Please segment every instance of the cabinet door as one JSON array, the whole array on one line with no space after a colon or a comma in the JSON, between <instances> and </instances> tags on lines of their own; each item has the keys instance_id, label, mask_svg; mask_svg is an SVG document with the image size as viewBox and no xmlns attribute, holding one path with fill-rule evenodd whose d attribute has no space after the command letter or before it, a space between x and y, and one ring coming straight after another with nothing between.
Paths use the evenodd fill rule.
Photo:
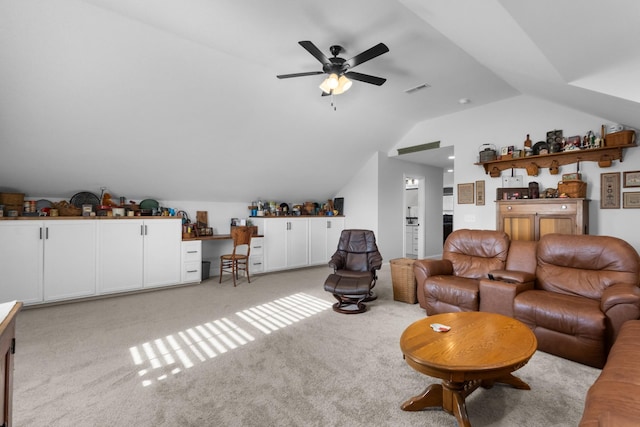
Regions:
<instances>
[{"instance_id":1,"label":"cabinet door","mask_svg":"<svg viewBox=\"0 0 640 427\"><path fill-rule=\"evenodd\" d=\"M0 301L10 301L17 300L26 304L38 303L43 301L43 237L43 226L42 222L30 221L7 221L0 223L0 271L2 275L0 282Z\"/></svg>"},{"instance_id":2,"label":"cabinet door","mask_svg":"<svg viewBox=\"0 0 640 427\"><path fill-rule=\"evenodd\" d=\"M286 241L288 224L288 220L284 219L269 219L263 221L265 256L266 271L271 271L283 269L287 267L286 248Z\"/></svg>"},{"instance_id":3,"label":"cabinet door","mask_svg":"<svg viewBox=\"0 0 640 427\"><path fill-rule=\"evenodd\" d=\"M313 218L309 220L309 263L312 265L322 264L328 261L326 256L327 252L327 242L328 222L323 218Z\"/></svg>"},{"instance_id":4,"label":"cabinet door","mask_svg":"<svg viewBox=\"0 0 640 427\"><path fill-rule=\"evenodd\" d=\"M153 287L180 283L181 277L181 219L157 219L155 220L145 220L143 225L144 229L144 287Z\"/></svg>"},{"instance_id":5,"label":"cabinet door","mask_svg":"<svg viewBox=\"0 0 640 427\"><path fill-rule=\"evenodd\" d=\"M345 218L333 218L331 219L327 219L326 250L326 256L324 262L327 263L333 255L336 252L341 234L345 227Z\"/></svg>"},{"instance_id":6,"label":"cabinet door","mask_svg":"<svg viewBox=\"0 0 640 427\"><path fill-rule=\"evenodd\" d=\"M544 235L549 233L572 234L576 234L576 224L573 216L568 216L539 215L538 222L538 239Z\"/></svg>"},{"instance_id":7,"label":"cabinet door","mask_svg":"<svg viewBox=\"0 0 640 427\"><path fill-rule=\"evenodd\" d=\"M286 251L287 255L287 267L293 268L306 266L309 265L308 244L309 223L307 219L290 219L287 233Z\"/></svg>"},{"instance_id":8,"label":"cabinet door","mask_svg":"<svg viewBox=\"0 0 640 427\"><path fill-rule=\"evenodd\" d=\"M511 240L536 240L535 227L535 215L520 214L522 215L513 214L515 215L503 215L501 222L502 225L501 230L507 234Z\"/></svg>"},{"instance_id":9,"label":"cabinet door","mask_svg":"<svg viewBox=\"0 0 640 427\"><path fill-rule=\"evenodd\" d=\"M98 220L98 293L107 293L133 290L142 288L143 280L143 220L125 219L127 220Z\"/></svg>"},{"instance_id":10,"label":"cabinet door","mask_svg":"<svg viewBox=\"0 0 640 427\"><path fill-rule=\"evenodd\" d=\"M44 300L48 301L89 296L96 294L96 221L84 220L67 220L63 221L45 221L44 240Z\"/></svg>"}]
</instances>

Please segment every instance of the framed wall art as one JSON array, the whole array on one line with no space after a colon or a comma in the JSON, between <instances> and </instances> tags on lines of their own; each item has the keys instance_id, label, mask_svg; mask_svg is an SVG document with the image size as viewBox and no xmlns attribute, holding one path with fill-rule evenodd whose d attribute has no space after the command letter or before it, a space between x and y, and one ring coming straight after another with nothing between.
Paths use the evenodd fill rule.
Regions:
<instances>
[{"instance_id":1,"label":"framed wall art","mask_svg":"<svg viewBox=\"0 0 640 427\"><path fill-rule=\"evenodd\" d=\"M476 205L481 206L485 205L485 182L484 180L480 180L475 182L476 204Z\"/></svg>"},{"instance_id":2,"label":"framed wall art","mask_svg":"<svg viewBox=\"0 0 640 427\"><path fill-rule=\"evenodd\" d=\"M615 172L611 173L601 173L601 190L600 209L616 209L620 208L620 172Z\"/></svg>"},{"instance_id":3,"label":"framed wall art","mask_svg":"<svg viewBox=\"0 0 640 427\"><path fill-rule=\"evenodd\" d=\"M623 173L623 187L625 188L636 187L640 187L640 171L627 171Z\"/></svg>"},{"instance_id":4,"label":"framed wall art","mask_svg":"<svg viewBox=\"0 0 640 427\"><path fill-rule=\"evenodd\" d=\"M623 195L623 208L640 208L640 191L638 192L624 192Z\"/></svg>"},{"instance_id":5,"label":"framed wall art","mask_svg":"<svg viewBox=\"0 0 640 427\"><path fill-rule=\"evenodd\" d=\"M462 184L458 184L457 191L458 189L458 204L474 204L474 183L464 183Z\"/></svg>"}]
</instances>

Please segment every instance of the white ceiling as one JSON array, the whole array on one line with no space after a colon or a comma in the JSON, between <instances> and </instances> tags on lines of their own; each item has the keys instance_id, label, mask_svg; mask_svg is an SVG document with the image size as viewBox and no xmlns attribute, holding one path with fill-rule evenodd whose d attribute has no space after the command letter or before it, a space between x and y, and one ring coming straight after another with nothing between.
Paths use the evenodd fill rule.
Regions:
<instances>
[{"instance_id":1,"label":"white ceiling","mask_svg":"<svg viewBox=\"0 0 640 427\"><path fill-rule=\"evenodd\" d=\"M416 123L526 93L617 122L640 128L640 51L636 46L639 35L640 2L629 0L539 0L531 3L515 0L357 0L347 1L241 0L0 0L0 187L43 196L68 197L81 190L97 192L104 185L113 193L135 199L151 197L163 200L251 201L259 197L285 201L323 200L335 194L376 151L388 152ZM337 43L346 49L345 60L383 41L391 51L354 69L389 79L380 87L356 81L348 93L335 97L336 111L331 106L331 97L320 97L321 75L279 80L275 75L320 70L320 63L297 43L309 39L329 57L329 47ZM404 91L424 83L431 87L409 94ZM414 161L433 163L434 151ZM460 98L470 98L470 104L459 104Z\"/></svg>"}]
</instances>

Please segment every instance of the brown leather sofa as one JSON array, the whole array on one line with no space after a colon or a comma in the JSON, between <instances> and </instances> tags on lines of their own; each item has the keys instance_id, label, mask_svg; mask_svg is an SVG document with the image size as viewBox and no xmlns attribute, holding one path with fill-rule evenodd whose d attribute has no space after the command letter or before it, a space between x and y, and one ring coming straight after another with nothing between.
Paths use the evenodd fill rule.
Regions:
<instances>
[{"instance_id":1,"label":"brown leather sofa","mask_svg":"<svg viewBox=\"0 0 640 427\"><path fill-rule=\"evenodd\" d=\"M621 239L605 236L546 234L537 242L509 241L480 230L458 230L450 235L454 242L446 242L442 260L419 260L414 265L419 303L430 314L448 311L462 311L477 310L501 313L515 318L528 325L535 332L540 350L588 365L600 368L604 365L609 350L625 321L640 318L640 258L634 248ZM471 245L481 239L473 255L466 254L465 269L454 269L453 249L463 246L468 254ZM499 264L502 259L502 266L487 270L487 264ZM465 274L461 279L458 270ZM490 273L495 280L489 279Z\"/></svg>"},{"instance_id":2,"label":"brown leather sofa","mask_svg":"<svg viewBox=\"0 0 640 427\"><path fill-rule=\"evenodd\" d=\"M632 320L625 323L621 328L618 336L610 352L606 363L600 375L588 391L585 401L585 406L579 427L634 427L640 425L640 357L640 320Z\"/></svg>"}]
</instances>

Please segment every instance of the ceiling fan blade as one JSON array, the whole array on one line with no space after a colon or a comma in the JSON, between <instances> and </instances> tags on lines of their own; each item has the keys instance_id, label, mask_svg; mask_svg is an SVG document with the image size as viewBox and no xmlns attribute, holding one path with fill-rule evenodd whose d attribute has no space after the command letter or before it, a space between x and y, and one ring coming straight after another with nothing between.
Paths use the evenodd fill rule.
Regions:
<instances>
[{"instance_id":1,"label":"ceiling fan blade","mask_svg":"<svg viewBox=\"0 0 640 427\"><path fill-rule=\"evenodd\" d=\"M324 64L331 63L329 59L310 41L299 41L299 44L304 48L319 61L324 65Z\"/></svg>"},{"instance_id":2,"label":"ceiling fan blade","mask_svg":"<svg viewBox=\"0 0 640 427\"><path fill-rule=\"evenodd\" d=\"M363 82L380 86L386 82L386 79L370 75L360 73L351 71L344 74L347 78Z\"/></svg>"},{"instance_id":3,"label":"ceiling fan blade","mask_svg":"<svg viewBox=\"0 0 640 427\"><path fill-rule=\"evenodd\" d=\"M385 53L389 52L389 48L383 43L380 43L346 61L345 64L348 64L348 67L351 68L370 60Z\"/></svg>"},{"instance_id":4,"label":"ceiling fan blade","mask_svg":"<svg viewBox=\"0 0 640 427\"><path fill-rule=\"evenodd\" d=\"M322 71L311 71L313 72L308 72L296 73L279 75L275 76L279 79L307 76L313 75L324 74L324 72Z\"/></svg>"}]
</instances>

